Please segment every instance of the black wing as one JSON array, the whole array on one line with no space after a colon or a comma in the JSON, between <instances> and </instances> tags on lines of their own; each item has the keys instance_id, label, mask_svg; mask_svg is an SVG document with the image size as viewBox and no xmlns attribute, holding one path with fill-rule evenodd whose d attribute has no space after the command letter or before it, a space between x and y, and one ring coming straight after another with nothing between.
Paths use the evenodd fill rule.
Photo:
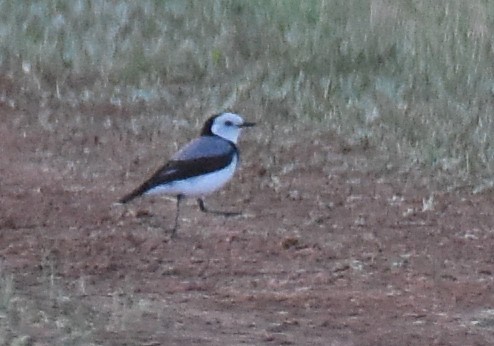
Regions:
<instances>
[{"instance_id":1,"label":"black wing","mask_svg":"<svg viewBox=\"0 0 494 346\"><path fill-rule=\"evenodd\" d=\"M126 203L135 198L142 195L147 191L157 186L169 183L177 180L181 180L208 173L221 169L227 166L231 163L233 157L237 155L237 150L233 144L230 150L221 155L185 160L172 160L159 169L145 182L129 194L123 197L119 202L122 203Z\"/></svg>"}]
</instances>

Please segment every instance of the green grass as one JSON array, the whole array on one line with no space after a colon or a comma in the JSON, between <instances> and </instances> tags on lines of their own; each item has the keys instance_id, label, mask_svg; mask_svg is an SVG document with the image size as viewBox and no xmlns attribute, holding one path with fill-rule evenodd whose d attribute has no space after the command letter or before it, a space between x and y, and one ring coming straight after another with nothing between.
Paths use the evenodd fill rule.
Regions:
<instances>
[{"instance_id":1,"label":"green grass","mask_svg":"<svg viewBox=\"0 0 494 346\"><path fill-rule=\"evenodd\" d=\"M470 1L454 0L435 2L425 0L319 1L314 0L300 1L229 0L221 1L78 1L46 0L34 2L0 1L0 64L2 73L21 84L23 92L7 96L10 105L21 105L23 98L56 99L58 103L76 108L85 103L111 102L118 105L145 102L153 116L169 114L178 118L193 115L204 117L204 113L230 107L253 113L265 122L287 121L295 127L301 122L335 131L350 142L367 141L404 167L415 167L447 173L448 179L474 185L492 181L494 149L489 138L494 131L492 95L494 91L493 24L494 3L478 0Z\"/></svg>"}]
</instances>

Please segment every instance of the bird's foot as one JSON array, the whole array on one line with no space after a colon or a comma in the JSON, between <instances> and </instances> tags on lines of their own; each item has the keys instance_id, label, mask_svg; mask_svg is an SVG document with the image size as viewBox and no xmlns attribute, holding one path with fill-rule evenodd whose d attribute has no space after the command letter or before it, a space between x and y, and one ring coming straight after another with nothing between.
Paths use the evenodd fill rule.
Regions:
<instances>
[{"instance_id":1,"label":"bird's foot","mask_svg":"<svg viewBox=\"0 0 494 346\"><path fill-rule=\"evenodd\" d=\"M238 216L242 214L242 212L229 212L225 211L211 210L207 208L206 207L203 200L201 198L197 199L197 200L200 210L205 213L209 213L213 214L220 215L227 217Z\"/></svg>"}]
</instances>

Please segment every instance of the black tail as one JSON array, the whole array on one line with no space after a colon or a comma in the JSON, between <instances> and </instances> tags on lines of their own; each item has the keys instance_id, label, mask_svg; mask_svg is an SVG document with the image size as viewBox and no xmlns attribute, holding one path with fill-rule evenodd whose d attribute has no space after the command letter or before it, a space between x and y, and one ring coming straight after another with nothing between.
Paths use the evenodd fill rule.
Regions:
<instances>
[{"instance_id":1,"label":"black tail","mask_svg":"<svg viewBox=\"0 0 494 346\"><path fill-rule=\"evenodd\" d=\"M168 163L154 173L155 174L130 193L119 200L119 203L126 203L132 200L137 197L141 196L149 190L158 185L167 183L171 181L173 177L172 173L176 173L177 169L168 170L170 164Z\"/></svg>"},{"instance_id":2,"label":"black tail","mask_svg":"<svg viewBox=\"0 0 494 346\"><path fill-rule=\"evenodd\" d=\"M140 196L148 189L146 185L144 184L143 184L136 189L130 193L126 195L119 200L119 204L120 203L124 204L134 199L135 198Z\"/></svg>"}]
</instances>

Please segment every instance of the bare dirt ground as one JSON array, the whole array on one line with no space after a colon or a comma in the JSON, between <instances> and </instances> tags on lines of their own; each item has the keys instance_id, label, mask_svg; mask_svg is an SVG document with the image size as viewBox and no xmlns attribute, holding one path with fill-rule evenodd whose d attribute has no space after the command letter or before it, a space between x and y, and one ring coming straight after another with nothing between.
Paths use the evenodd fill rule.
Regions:
<instances>
[{"instance_id":1,"label":"bare dirt ground","mask_svg":"<svg viewBox=\"0 0 494 346\"><path fill-rule=\"evenodd\" d=\"M378 154L370 148L346 146L342 140L322 135L311 141L312 132L301 129L289 144L272 144L266 157L259 153L267 144L259 141L254 133L245 133L240 144L243 154L242 168L227 189L206 200L214 208L244 211L243 217L227 218L201 214L192 200L185 205L178 239L171 241L165 230L172 224L175 202L157 198L141 199L123 207L112 203L144 179L174 151L165 135L146 138L121 133L117 125L96 124L92 127L68 122L65 128L40 117L39 124L26 124L30 110L13 110L3 105L0 111L1 172L0 251L2 276L13 275L14 291L37 317L12 319L10 340L23 333L33 345L61 345L68 335L80 335L72 343L106 345L494 345L494 227L492 190L481 193L433 191L427 180L419 174L383 173L368 168ZM128 122L128 114L110 109L102 110ZM276 155L275 162L269 162L269 155Z\"/></svg>"}]
</instances>

